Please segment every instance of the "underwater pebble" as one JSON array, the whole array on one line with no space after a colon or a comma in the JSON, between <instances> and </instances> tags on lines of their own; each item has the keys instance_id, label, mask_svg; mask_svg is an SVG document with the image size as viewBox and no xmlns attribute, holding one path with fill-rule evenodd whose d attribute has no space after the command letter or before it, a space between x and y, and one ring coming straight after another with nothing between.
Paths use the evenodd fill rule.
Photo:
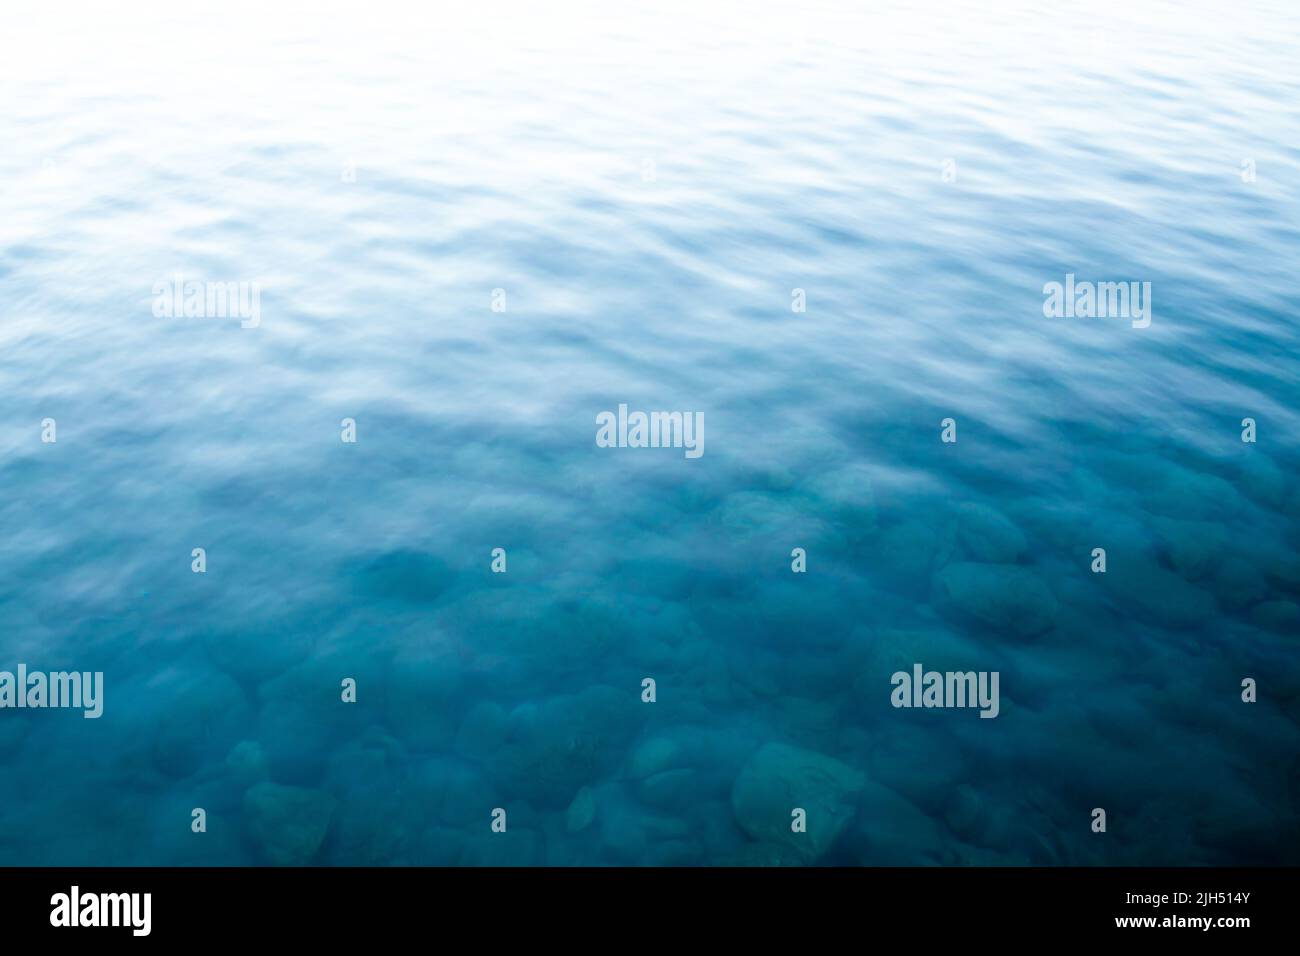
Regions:
<instances>
[{"instance_id":1,"label":"underwater pebble","mask_svg":"<svg viewBox=\"0 0 1300 956\"><path fill-rule=\"evenodd\" d=\"M680 745L670 737L651 737L635 749L627 772L635 779L640 780L677 765L685 757Z\"/></svg>"},{"instance_id":2,"label":"underwater pebble","mask_svg":"<svg viewBox=\"0 0 1300 956\"><path fill-rule=\"evenodd\" d=\"M874 528L877 520L877 508L871 468L863 464L851 464L833 470L818 474L806 482L803 487L818 500L816 504L819 513L829 510L836 520L847 525L850 534L859 535Z\"/></svg>"},{"instance_id":3,"label":"underwater pebble","mask_svg":"<svg viewBox=\"0 0 1300 956\"><path fill-rule=\"evenodd\" d=\"M1153 561L1140 559L1127 564L1121 557L1111 559L1106 581L1117 599L1117 605L1121 611L1135 614L1144 619L1173 628L1198 627L1213 619L1217 610L1216 603L1209 592L1192 584Z\"/></svg>"},{"instance_id":4,"label":"underwater pebble","mask_svg":"<svg viewBox=\"0 0 1300 956\"><path fill-rule=\"evenodd\" d=\"M1269 601L1256 605L1251 612L1251 622L1260 627L1281 633L1288 633L1294 636L1300 636L1300 606L1290 601Z\"/></svg>"},{"instance_id":5,"label":"underwater pebble","mask_svg":"<svg viewBox=\"0 0 1300 956\"><path fill-rule=\"evenodd\" d=\"M513 722L511 739L499 760L490 761L485 768L500 776L503 790L528 792L541 807L559 809L567 806L577 789L594 783L610 773L648 713L637 692L620 691L606 685L593 685L580 693L549 698L537 707L526 723Z\"/></svg>"},{"instance_id":6,"label":"underwater pebble","mask_svg":"<svg viewBox=\"0 0 1300 956\"><path fill-rule=\"evenodd\" d=\"M481 701L469 710L461 724L455 740L455 749L460 755L480 759L487 759L505 745L509 731L509 717L499 704L489 701Z\"/></svg>"},{"instance_id":7,"label":"underwater pebble","mask_svg":"<svg viewBox=\"0 0 1300 956\"><path fill-rule=\"evenodd\" d=\"M1244 503L1241 495L1231 483L1217 476L1167 463L1157 464L1153 474L1135 477L1134 486L1138 491L1139 497L1147 511L1153 514L1187 520L1223 521L1240 513Z\"/></svg>"},{"instance_id":8,"label":"underwater pebble","mask_svg":"<svg viewBox=\"0 0 1300 956\"><path fill-rule=\"evenodd\" d=\"M934 578L933 598L937 611L951 618L971 620L1013 636L1024 638L1035 637L1052 628L1058 612L1057 600L1035 571L1022 566L985 564L973 562L956 562L942 569Z\"/></svg>"},{"instance_id":9,"label":"underwater pebble","mask_svg":"<svg viewBox=\"0 0 1300 956\"><path fill-rule=\"evenodd\" d=\"M371 596L398 602L419 605L434 603L455 579L455 574L444 561L430 554L408 549L400 549L357 562L345 571L345 576L354 581L359 589Z\"/></svg>"},{"instance_id":10,"label":"underwater pebble","mask_svg":"<svg viewBox=\"0 0 1300 956\"><path fill-rule=\"evenodd\" d=\"M661 772L642 781L638 792L641 800L649 806L666 811L675 811L688 804L692 797L698 794L697 776L694 770L686 768Z\"/></svg>"},{"instance_id":11,"label":"underwater pebble","mask_svg":"<svg viewBox=\"0 0 1300 956\"><path fill-rule=\"evenodd\" d=\"M1013 564L1029 550L1025 535L1017 525L998 511L984 504L968 502L959 505L956 510L957 522L957 543L972 561L1000 564Z\"/></svg>"},{"instance_id":12,"label":"underwater pebble","mask_svg":"<svg viewBox=\"0 0 1300 956\"><path fill-rule=\"evenodd\" d=\"M1275 463L1260 452L1252 448L1243 464L1240 475L1241 486L1250 497L1273 510L1282 510L1286 499L1287 481L1284 471Z\"/></svg>"},{"instance_id":13,"label":"underwater pebble","mask_svg":"<svg viewBox=\"0 0 1300 956\"><path fill-rule=\"evenodd\" d=\"M583 787L577 793L565 813L565 828L570 832L579 832L591 824L595 816L596 810L596 802L594 794L590 787Z\"/></svg>"},{"instance_id":14,"label":"underwater pebble","mask_svg":"<svg viewBox=\"0 0 1300 956\"><path fill-rule=\"evenodd\" d=\"M757 842L785 845L809 863L818 860L837 839L854 815L853 795L866 784L863 773L829 756L789 745L770 743L760 748L742 769L732 788L731 805L737 824ZM796 808L805 809L807 816L807 832L791 832L792 812Z\"/></svg>"},{"instance_id":15,"label":"underwater pebble","mask_svg":"<svg viewBox=\"0 0 1300 956\"><path fill-rule=\"evenodd\" d=\"M1173 569L1187 580L1193 581L1202 579L1216 570L1229 543L1228 531L1225 526L1216 522L1198 521L1186 521L1168 518L1157 518L1151 521L1161 543L1161 550L1166 554Z\"/></svg>"},{"instance_id":16,"label":"underwater pebble","mask_svg":"<svg viewBox=\"0 0 1300 956\"><path fill-rule=\"evenodd\" d=\"M277 866L300 866L312 862L326 837L335 806L334 798L322 791L266 782L258 784L246 790L243 807L246 830L264 861Z\"/></svg>"},{"instance_id":17,"label":"underwater pebble","mask_svg":"<svg viewBox=\"0 0 1300 956\"><path fill-rule=\"evenodd\" d=\"M1237 610L1258 602L1269 592L1266 581L1253 564L1237 556L1229 556L1219 563L1210 583L1215 597L1224 608Z\"/></svg>"},{"instance_id":18,"label":"underwater pebble","mask_svg":"<svg viewBox=\"0 0 1300 956\"><path fill-rule=\"evenodd\" d=\"M227 755L225 764L235 780L246 787L266 776L269 768L269 763L264 750L259 742L254 740L242 740L233 746Z\"/></svg>"},{"instance_id":19,"label":"underwater pebble","mask_svg":"<svg viewBox=\"0 0 1300 956\"><path fill-rule=\"evenodd\" d=\"M888 556L888 560L880 563L879 572L887 580L911 594L924 594L929 590L932 570L948 561L955 546L955 533L950 526L939 528L917 519L906 519L880 531L873 542L875 550L883 556Z\"/></svg>"}]
</instances>

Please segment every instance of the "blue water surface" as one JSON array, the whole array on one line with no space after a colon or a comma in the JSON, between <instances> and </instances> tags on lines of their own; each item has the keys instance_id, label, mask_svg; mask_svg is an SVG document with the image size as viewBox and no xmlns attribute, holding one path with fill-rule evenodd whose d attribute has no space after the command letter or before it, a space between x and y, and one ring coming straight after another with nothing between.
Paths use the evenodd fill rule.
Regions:
<instances>
[{"instance_id":1,"label":"blue water surface","mask_svg":"<svg viewBox=\"0 0 1300 956\"><path fill-rule=\"evenodd\" d=\"M287 14L238 4L208 13L40 9L6 27L0 80L0 669L103 671L105 712L0 709L0 864L1243 864L1300 862L1300 323L1300 8L1289 2L1226 4L838 4L475 5L475 10L346 5ZM1000 673L1001 713L891 707L891 674L924 668ZM619 406L704 413L704 451L597 447L596 416ZM1152 283L1152 322L1045 316L1043 285L1066 278ZM185 280L258 283L261 320L154 315L155 283ZM806 810L808 833L791 832L792 809Z\"/></svg>"}]
</instances>

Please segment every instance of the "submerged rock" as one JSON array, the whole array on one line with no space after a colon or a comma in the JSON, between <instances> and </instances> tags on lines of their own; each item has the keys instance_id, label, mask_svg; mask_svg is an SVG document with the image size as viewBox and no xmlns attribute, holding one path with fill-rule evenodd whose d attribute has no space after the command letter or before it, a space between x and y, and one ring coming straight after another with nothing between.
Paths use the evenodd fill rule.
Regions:
<instances>
[{"instance_id":1,"label":"submerged rock","mask_svg":"<svg viewBox=\"0 0 1300 956\"><path fill-rule=\"evenodd\" d=\"M1272 460L1252 449L1242 466L1240 474L1240 483L1248 495L1268 507L1279 510L1283 507L1286 499L1287 482L1285 474Z\"/></svg>"},{"instance_id":2,"label":"submerged rock","mask_svg":"<svg viewBox=\"0 0 1300 956\"><path fill-rule=\"evenodd\" d=\"M1191 831L1197 843L1211 850L1212 858L1227 859L1246 857L1267 865L1281 865L1292 861L1285 838L1288 826L1279 810L1267 804L1257 792L1247 786L1234 786L1226 781L1220 781L1224 787L1214 790L1214 800L1207 800L1191 809Z\"/></svg>"},{"instance_id":3,"label":"submerged rock","mask_svg":"<svg viewBox=\"0 0 1300 956\"><path fill-rule=\"evenodd\" d=\"M988 563L1013 564L1029 550L1026 537L1019 527L997 510L981 503L963 503L957 507L957 543L971 560Z\"/></svg>"},{"instance_id":4,"label":"submerged rock","mask_svg":"<svg viewBox=\"0 0 1300 956\"><path fill-rule=\"evenodd\" d=\"M400 549L385 553L364 562L352 572L357 586L363 591L374 596L412 604L427 604L435 602L448 587L455 575L445 562L430 554L408 549Z\"/></svg>"},{"instance_id":5,"label":"submerged rock","mask_svg":"<svg viewBox=\"0 0 1300 956\"><path fill-rule=\"evenodd\" d=\"M683 758L682 747L674 739L664 736L657 736L644 741L636 748L631 759L630 774L634 779L643 779L679 765Z\"/></svg>"},{"instance_id":6,"label":"submerged rock","mask_svg":"<svg viewBox=\"0 0 1300 956\"><path fill-rule=\"evenodd\" d=\"M1271 581L1283 589L1300 593L1300 549L1283 540L1272 540L1262 544L1255 539L1252 543L1252 556Z\"/></svg>"},{"instance_id":7,"label":"submerged rock","mask_svg":"<svg viewBox=\"0 0 1300 956\"><path fill-rule=\"evenodd\" d=\"M1268 592L1267 583L1262 573L1253 565L1240 557L1230 556L1220 563L1211 582L1215 596L1222 606L1229 609L1238 610L1262 600Z\"/></svg>"},{"instance_id":8,"label":"submerged rock","mask_svg":"<svg viewBox=\"0 0 1300 956\"><path fill-rule=\"evenodd\" d=\"M304 612L297 615L287 615L276 618L258 620L233 628L207 630L202 633L201 640L210 660L221 671L238 681L254 685L261 684L282 674L310 657L322 635L333 624L318 612Z\"/></svg>"},{"instance_id":9,"label":"submerged rock","mask_svg":"<svg viewBox=\"0 0 1300 956\"><path fill-rule=\"evenodd\" d=\"M829 756L789 745L769 743L760 748L742 769L733 786L731 797L732 810L738 825L755 841L787 847L806 862L816 861L832 846L855 814L852 796L864 787L866 780L861 772ZM792 811L797 808L806 810L806 833L792 832Z\"/></svg>"},{"instance_id":10,"label":"submerged rock","mask_svg":"<svg viewBox=\"0 0 1300 956\"><path fill-rule=\"evenodd\" d=\"M454 758L433 757L414 768L410 775L409 786L414 803L440 823L450 826L472 826L485 819L492 808L501 804L502 799L496 787L474 767Z\"/></svg>"},{"instance_id":11,"label":"submerged rock","mask_svg":"<svg viewBox=\"0 0 1300 956\"><path fill-rule=\"evenodd\" d=\"M647 860L648 855L655 844L667 841L686 841L692 837L692 826L685 817L647 812L633 804L615 800L610 803L607 812L602 812L601 835L602 851L613 861L636 864Z\"/></svg>"},{"instance_id":12,"label":"submerged rock","mask_svg":"<svg viewBox=\"0 0 1300 956\"><path fill-rule=\"evenodd\" d=\"M937 528L929 522L916 519L907 519L880 531L874 542L874 549L888 560L882 561L879 571L883 578L905 593L924 594L929 587L932 570L948 561L955 546L955 533L948 527Z\"/></svg>"},{"instance_id":13,"label":"submerged rock","mask_svg":"<svg viewBox=\"0 0 1300 956\"><path fill-rule=\"evenodd\" d=\"M415 814L408 805L413 788L407 786L406 771L409 756L397 741L372 728L365 736L337 748L330 759L326 782L327 791L337 800L332 830L324 863L369 866L404 862L404 852L419 824L427 817L425 804L418 804Z\"/></svg>"},{"instance_id":14,"label":"submerged rock","mask_svg":"<svg viewBox=\"0 0 1300 956\"><path fill-rule=\"evenodd\" d=\"M244 785L249 785L266 777L269 770L269 763L262 745L257 740L241 740L232 747L225 760L225 766L235 780Z\"/></svg>"},{"instance_id":15,"label":"submerged rock","mask_svg":"<svg viewBox=\"0 0 1300 956\"><path fill-rule=\"evenodd\" d=\"M318 656L258 688L259 707L256 738L262 746L273 778L282 782L310 786L318 783L331 757L358 729L355 707L368 707L368 696L360 697L363 703L352 705L341 702L340 681L342 675L356 676L362 695L381 683L376 676L373 680L362 671L359 653L344 661L337 656Z\"/></svg>"},{"instance_id":16,"label":"submerged rock","mask_svg":"<svg viewBox=\"0 0 1300 956\"><path fill-rule=\"evenodd\" d=\"M1191 584L1178 575L1147 559L1128 563L1112 555L1106 580L1109 588L1120 600L1120 610L1136 613L1139 617L1168 627L1191 627L1206 623L1215 615L1217 608L1215 600L1209 592Z\"/></svg>"},{"instance_id":17,"label":"submerged rock","mask_svg":"<svg viewBox=\"0 0 1300 956\"><path fill-rule=\"evenodd\" d=\"M1300 634L1300 607L1291 601L1265 601L1252 609L1251 620L1256 626L1281 633Z\"/></svg>"},{"instance_id":18,"label":"submerged rock","mask_svg":"<svg viewBox=\"0 0 1300 956\"><path fill-rule=\"evenodd\" d=\"M244 815L247 832L265 862L278 866L308 865L315 858L327 834L335 805L334 799L323 791L261 782L246 791L244 799Z\"/></svg>"},{"instance_id":19,"label":"submerged rock","mask_svg":"<svg viewBox=\"0 0 1300 956\"><path fill-rule=\"evenodd\" d=\"M383 682L386 724L394 736L415 750L445 750L451 748L457 733L456 713L447 704L461 699L465 663L450 638L436 632L420 643L405 643L394 652Z\"/></svg>"},{"instance_id":20,"label":"submerged rock","mask_svg":"<svg viewBox=\"0 0 1300 956\"><path fill-rule=\"evenodd\" d=\"M680 812L699 791L696 771L684 768L661 772L642 781L638 792L642 801L649 806L669 812Z\"/></svg>"},{"instance_id":21,"label":"submerged rock","mask_svg":"<svg viewBox=\"0 0 1300 956\"><path fill-rule=\"evenodd\" d=\"M972 773L970 752L951 736L939 734L915 724L903 724L887 734L878 735L866 765L873 782L890 788L910 803L937 817L941 815L955 785ZM1007 694L1003 693L1001 703L1004 709L1008 706ZM888 689L887 682L881 681L881 685Z\"/></svg>"},{"instance_id":22,"label":"submerged rock","mask_svg":"<svg viewBox=\"0 0 1300 956\"><path fill-rule=\"evenodd\" d=\"M1136 485L1140 499L1149 513L1186 520L1221 521L1242 511L1243 500L1234 485L1218 476L1169 464L1158 468L1138 481Z\"/></svg>"},{"instance_id":23,"label":"submerged rock","mask_svg":"<svg viewBox=\"0 0 1300 956\"><path fill-rule=\"evenodd\" d=\"M859 534L874 529L877 518L877 508L871 469L864 464L855 464L818 474L806 483L806 488L819 502L819 511L826 511L851 528L852 533Z\"/></svg>"},{"instance_id":24,"label":"submerged rock","mask_svg":"<svg viewBox=\"0 0 1300 956\"><path fill-rule=\"evenodd\" d=\"M612 770L648 710L635 691L620 690L606 685L595 685L573 695L562 695L546 700L532 712L514 720L510 739L499 760L490 761L487 767L501 775L504 790L528 792L540 808L564 808L578 789L598 781Z\"/></svg>"},{"instance_id":25,"label":"submerged rock","mask_svg":"<svg viewBox=\"0 0 1300 956\"><path fill-rule=\"evenodd\" d=\"M1040 635L1054 626L1058 611L1057 599L1032 569L1015 565L955 562L942 569L934 578L932 601L939 612L952 618L969 620L1023 638Z\"/></svg>"},{"instance_id":26,"label":"submerged rock","mask_svg":"<svg viewBox=\"0 0 1300 956\"><path fill-rule=\"evenodd\" d=\"M883 628L873 633L854 637L862 641L862 652L855 662L858 678L854 693L878 695L883 705L888 703L889 677L900 669L909 672L915 662L946 666L961 664L977 658L980 652L978 644L950 630L939 621L934 626L924 629Z\"/></svg>"},{"instance_id":27,"label":"submerged rock","mask_svg":"<svg viewBox=\"0 0 1300 956\"><path fill-rule=\"evenodd\" d=\"M565 824L566 830L572 833L581 831L591 824L594 819L596 811L596 802L594 794L590 787L584 786L577 793L565 813Z\"/></svg>"},{"instance_id":28,"label":"submerged rock","mask_svg":"<svg viewBox=\"0 0 1300 956\"><path fill-rule=\"evenodd\" d=\"M831 526L819 504L805 495L788 493L774 494L740 490L729 495L715 509L711 519L726 536L735 554L774 549L776 554L786 555L794 544L811 548L835 550L841 546L841 533Z\"/></svg>"},{"instance_id":29,"label":"submerged rock","mask_svg":"<svg viewBox=\"0 0 1300 956\"><path fill-rule=\"evenodd\" d=\"M503 746L507 739L509 728L508 716L500 705L492 701L481 701L470 710L462 721L455 740L455 750L463 756L481 759L487 759Z\"/></svg>"},{"instance_id":30,"label":"submerged rock","mask_svg":"<svg viewBox=\"0 0 1300 956\"><path fill-rule=\"evenodd\" d=\"M252 724L252 710L242 690L234 680L222 674L204 671L175 677L157 685L157 691L165 705L160 711L152 742L152 761L157 770L171 777L184 778L200 769L206 760L214 759L240 739Z\"/></svg>"},{"instance_id":31,"label":"submerged rock","mask_svg":"<svg viewBox=\"0 0 1300 956\"><path fill-rule=\"evenodd\" d=\"M753 634L754 639L785 646L791 634L799 634L801 642L806 646L824 651L839 647L848 636L850 625L845 619L845 608L856 594L852 590L836 586L833 582L817 577L804 581L805 575L786 574L783 578L771 582L753 604L760 621Z\"/></svg>"},{"instance_id":32,"label":"submerged rock","mask_svg":"<svg viewBox=\"0 0 1300 956\"><path fill-rule=\"evenodd\" d=\"M1188 580L1198 580L1206 577L1216 570L1228 545L1228 532L1226 526L1217 522L1205 521L1186 521L1169 518L1155 518L1152 522L1160 538L1162 552L1166 554L1173 569Z\"/></svg>"},{"instance_id":33,"label":"submerged rock","mask_svg":"<svg viewBox=\"0 0 1300 956\"><path fill-rule=\"evenodd\" d=\"M859 813L849 833L845 836L843 848L855 863L868 866L917 865L938 863L947 841L936 819L890 788L870 781L859 798Z\"/></svg>"}]
</instances>

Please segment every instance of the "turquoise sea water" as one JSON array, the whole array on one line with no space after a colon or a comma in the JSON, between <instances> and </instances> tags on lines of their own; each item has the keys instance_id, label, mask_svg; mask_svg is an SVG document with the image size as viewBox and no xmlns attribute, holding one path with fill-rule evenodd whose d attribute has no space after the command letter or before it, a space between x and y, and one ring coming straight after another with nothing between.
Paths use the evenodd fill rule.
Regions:
<instances>
[{"instance_id":1,"label":"turquoise sea water","mask_svg":"<svg viewBox=\"0 0 1300 956\"><path fill-rule=\"evenodd\" d=\"M280 14L240 5L209 14L32 7L0 38L0 669L103 671L105 713L0 709L0 864L1204 864L1300 862L1300 324L1300 7L1278 4L797 5L495 6L416 13L357 4ZM1000 713L891 707L891 674L924 668L1000 673ZM618 408L703 412L706 451L596 447L596 415ZM1152 320L1045 317L1043 286L1066 278L1152 283ZM154 315L155 283L186 280L258 283L261 320ZM790 832L793 807L807 810L808 833Z\"/></svg>"}]
</instances>

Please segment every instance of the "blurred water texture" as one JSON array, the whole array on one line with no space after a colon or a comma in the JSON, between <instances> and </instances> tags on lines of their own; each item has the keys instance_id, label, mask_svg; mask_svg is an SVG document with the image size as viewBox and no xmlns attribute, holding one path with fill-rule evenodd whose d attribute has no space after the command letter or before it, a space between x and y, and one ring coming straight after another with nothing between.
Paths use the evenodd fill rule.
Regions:
<instances>
[{"instance_id":1,"label":"blurred water texture","mask_svg":"<svg viewBox=\"0 0 1300 956\"><path fill-rule=\"evenodd\" d=\"M897 4L558 6L327 7L282 14L239 4L210 14L31 7L0 43L0 668L103 670L108 687L100 721L66 711L0 711L0 864L1208 864L1300 862L1300 507L1296 297L1300 249L1300 10L1293 3L1197 4ZM912 666L1001 671L1001 715L891 708L889 674ZM705 412L707 453L596 448L594 416L618 406ZM1154 322L1044 318L1042 286L1065 277L1153 282ZM173 277L261 283L261 322L153 317L151 287ZM789 838L790 801L809 809L807 841ZM508 574L488 572L493 547L508 549ZM791 548L807 548L808 573L790 573ZM1107 808L1108 833L1090 832L1092 807ZM1259 680L1259 703L1241 702L1242 678ZM1107 574L1088 571L1094 547L1108 550ZM207 574L190 573L193 547L207 548ZM507 834L489 831L492 808L508 810ZM958 444L938 441L947 416L958 420ZM57 445L38 440L45 417L58 421ZM1245 416L1258 420L1259 442L1239 440ZM208 811L207 833L189 831L193 807ZM344 417L356 418L358 443L339 441ZM342 678L357 680L357 703L340 702ZM657 680L658 702L641 703L644 676Z\"/></svg>"}]
</instances>

